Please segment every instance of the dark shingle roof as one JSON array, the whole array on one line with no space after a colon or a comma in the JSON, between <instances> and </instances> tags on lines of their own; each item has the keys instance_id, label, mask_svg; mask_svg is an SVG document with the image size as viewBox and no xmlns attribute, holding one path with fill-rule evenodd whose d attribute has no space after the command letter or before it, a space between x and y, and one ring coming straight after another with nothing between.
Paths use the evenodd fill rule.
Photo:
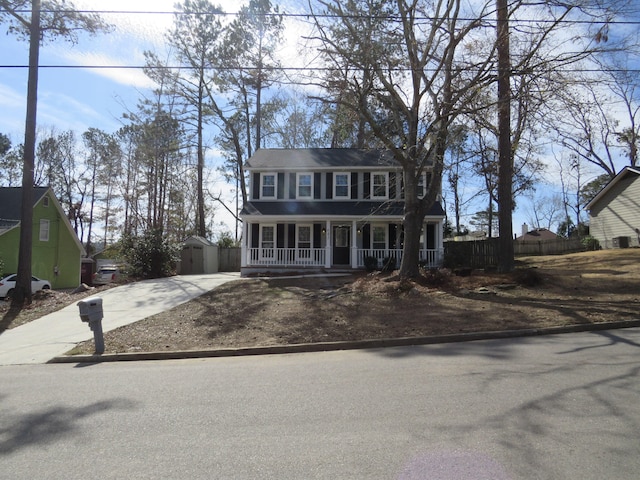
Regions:
<instances>
[{"instance_id":1,"label":"dark shingle roof","mask_svg":"<svg viewBox=\"0 0 640 480\"><path fill-rule=\"evenodd\" d=\"M257 169L320 168L353 167L358 168L389 166L397 168L400 167L388 151L357 149L327 149L259 149L247 162L248 167Z\"/></svg>"},{"instance_id":2,"label":"dark shingle roof","mask_svg":"<svg viewBox=\"0 0 640 480\"><path fill-rule=\"evenodd\" d=\"M404 202L400 201L385 202L373 201L323 201L311 202L283 201L277 202L247 202L240 215L261 216L276 216L280 215L291 216L312 216L316 217L341 216L354 216L363 218L369 216L403 216ZM445 215L440 203L435 203L428 213L429 216L440 216Z\"/></svg>"},{"instance_id":3,"label":"dark shingle roof","mask_svg":"<svg viewBox=\"0 0 640 480\"><path fill-rule=\"evenodd\" d=\"M22 192L22 187L4 187L0 189L0 221L19 221L21 218ZM34 187L34 206L49 189L46 187Z\"/></svg>"}]
</instances>

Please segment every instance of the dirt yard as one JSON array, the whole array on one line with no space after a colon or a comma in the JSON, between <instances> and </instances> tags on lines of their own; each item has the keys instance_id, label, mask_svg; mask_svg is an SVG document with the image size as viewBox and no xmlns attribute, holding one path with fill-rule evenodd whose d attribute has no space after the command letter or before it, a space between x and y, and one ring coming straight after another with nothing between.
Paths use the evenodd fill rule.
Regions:
<instances>
[{"instance_id":1,"label":"dirt yard","mask_svg":"<svg viewBox=\"0 0 640 480\"><path fill-rule=\"evenodd\" d=\"M344 277L258 278L232 282L171 310L105 334L106 353L207 349L350 340L360 340L516 329L640 319L640 249L623 249L556 256L523 258L517 261L518 269L511 275L475 272L465 277L446 271L438 271L417 282L400 283L392 274L362 274ZM80 344L72 353L78 354L94 353L93 341Z\"/></svg>"}]
</instances>

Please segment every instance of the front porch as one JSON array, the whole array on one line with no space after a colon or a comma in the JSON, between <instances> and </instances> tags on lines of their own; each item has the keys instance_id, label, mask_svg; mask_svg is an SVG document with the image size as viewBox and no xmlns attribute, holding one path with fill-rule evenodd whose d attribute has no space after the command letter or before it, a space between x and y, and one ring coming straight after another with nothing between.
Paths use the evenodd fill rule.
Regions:
<instances>
[{"instance_id":1,"label":"front porch","mask_svg":"<svg viewBox=\"0 0 640 480\"><path fill-rule=\"evenodd\" d=\"M403 255L403 234L401 222L397 220L378 221L372 222L334 220L321 222L308 221L284 223L245 223L246 238L243 244L241 269L243 274L280 271L348 271L368 268L373 264L379 269L391 259L395 259L395 267L399 268ZM442 241L442 219L426 219L421 236L420 262L430 268L442 266L444 252Z\"/></svg>"}]
</instances>

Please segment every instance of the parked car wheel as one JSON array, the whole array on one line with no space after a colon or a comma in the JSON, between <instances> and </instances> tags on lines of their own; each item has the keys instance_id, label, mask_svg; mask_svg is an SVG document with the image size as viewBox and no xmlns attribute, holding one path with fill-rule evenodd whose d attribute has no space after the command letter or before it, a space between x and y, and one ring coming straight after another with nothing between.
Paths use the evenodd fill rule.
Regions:
<instances>
[{"instance_id":1,"label":"parked car wheel","mask_svg":"<svg viewBox=\"0 0 640 480\"><path fill-rule=\"evenodd\" d=\"M11 298L13 294L14 290L14 289L10 289L7 293L6 296L6 300L12 299Z\"/></svg>"}]
</instances>

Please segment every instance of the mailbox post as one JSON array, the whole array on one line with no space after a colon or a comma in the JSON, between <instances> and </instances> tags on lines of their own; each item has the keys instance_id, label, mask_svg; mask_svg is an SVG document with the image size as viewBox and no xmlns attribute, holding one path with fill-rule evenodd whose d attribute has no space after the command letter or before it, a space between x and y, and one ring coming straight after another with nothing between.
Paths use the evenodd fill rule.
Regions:
<instances>
[{"instance_id":1,"label":"mailbox post","mask_svg":"<svg viewBox=\"0 0 640 480\"><path fill-rule=\"evenodd\" d=\"M104 340L102 326L103 313L102 298L98 297L91 297L78 302L80 316L82 321L88 323L90 328L94 332L95 350L96 355L104 353Z\"/></svg>"}]
</instances>

